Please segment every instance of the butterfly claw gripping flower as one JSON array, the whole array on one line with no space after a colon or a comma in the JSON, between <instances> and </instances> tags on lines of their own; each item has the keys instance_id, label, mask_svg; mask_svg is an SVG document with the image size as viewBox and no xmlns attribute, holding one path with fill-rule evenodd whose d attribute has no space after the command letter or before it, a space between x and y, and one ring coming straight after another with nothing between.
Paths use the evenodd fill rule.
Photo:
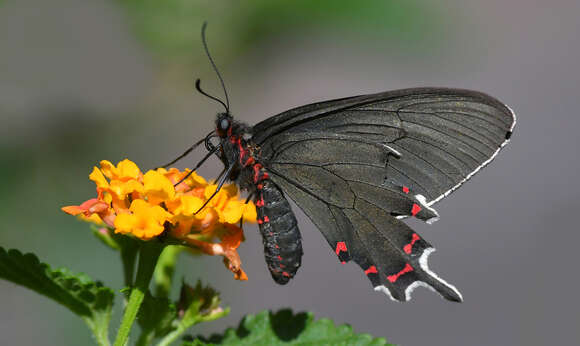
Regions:
<instances>
[{"instance_id":1,"label":"butterfly claw gripping flower","mask_svg":"<svg viewBox=\"0 0 580 346\"><path fill-rule=\"evenodd\" d=\"M215 185L207 183L205 179L194 172L180 184L174 187L189 171L180 171L175 168L150 170L143 174L136 164L126 159L115 165L106 160L100 161L100 167L95 167L89 177L96 184L97 198L90 199L77 206L68 206L61 208L66 213L79 216L86 221L106 226L118 233L135 237L145 241L163 236L172 242L188 246L210 255L222 255L227 268L232 271L238 280L248 280L241 267L241 262L237 249L243 239L242 229L234 225L242 220L256 223L256 210L252 202L246 204L239 198L236 186L225 186L200 212L195 214L216 189Z\"/></svg>"}]
</instances>

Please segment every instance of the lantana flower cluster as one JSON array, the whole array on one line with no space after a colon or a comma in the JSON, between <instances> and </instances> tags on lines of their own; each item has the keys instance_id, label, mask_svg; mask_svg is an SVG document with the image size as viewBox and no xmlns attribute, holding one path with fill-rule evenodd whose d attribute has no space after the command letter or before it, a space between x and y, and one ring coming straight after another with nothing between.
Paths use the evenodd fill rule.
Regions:
<instances>
[{"instance_id":1,"label":"lantana flower cluster","mask_svg":"<svg viewBox=\"0 0 580 346\"><path fill-rule=\"evenodd\" d=\"M135 237L145 241L155 238L189 246L207 254L224 256L224 263L235 275L235 279L248 280L241 267L241 261L236 249L244 239L242 229L236 225L241 221L256 222L256 210L254 204L240 199L236 185L225 185L209 202L204 208L200 209L216 190L217 186L209 183L202 177L193 172L185 180L178 184L190 171L181 171L175 168L150 170L143 174L137 165L132 161L125 159L116 166L107 160L100 161L100 167L95 167L89 177L96 185L97 197L86 201L80 205L63 207L62 210L71 215L78 215L85 220L108 228L117 233Z\"/></svg>"}]
</instances>

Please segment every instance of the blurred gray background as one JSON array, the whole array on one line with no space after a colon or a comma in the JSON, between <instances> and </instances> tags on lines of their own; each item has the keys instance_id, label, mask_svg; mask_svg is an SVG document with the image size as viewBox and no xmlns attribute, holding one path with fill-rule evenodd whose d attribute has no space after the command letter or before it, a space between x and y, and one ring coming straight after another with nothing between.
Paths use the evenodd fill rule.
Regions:
<instances>
[{"instance_id":1,"label":"blurred gray background","mask_svg":"<svg viewBox=\"0 0 580 346\"><path fill-rule=\"evenodd\" d=\"M192 282L200 278L221 290L224 303L233 309L227 319L192 329L206 335L237 324L243 314L284 307L313 311L317 317L328 317L401 345L580 345L578 289L578 176L580 77L580 2L574 0L452 1L265 1L241 2L109 0L78 1L0 0L0 246L36 252L43 261L86 273L120 290L121 272L117 256L94 239L87 226L60 212L61 205L75 204L94 196L94 186L86 177L101 158L116 161L128 157L145 169L168 161L210 129L219 106L193 91L193 79L200 76L207 91L220 96L219 86L202 49L199 37L202 20L209 20L207 40L227 82L234 116L251 124L289 108L320 100L415 86L443 86L475 89L494 95L512 107L519 117L512 142L491 165L455 193L435 206L443 218L431 226L412 221L412 226L440 250L431 257L430 267L461 290L466 302L453 304L424 289L417 290L411 303L399 304L374 291L356 264L341 266L323 238L301 212L297 211L304 242L303 266L292 283L282 287L272 281L264 263L261 241L255 225L246 226L247 241L239 248L250 281L235 283L218 258L181 258L178 275ZM0 345L85 345L93 342L83 323L65 309L33 293L0 280ZM201 170L204 177L217 175L220 163L213 161ZM200 152L181 165L190 167L200 156ZM112 322L118 324L119 312Z\"/></svg>"}]
</instances>

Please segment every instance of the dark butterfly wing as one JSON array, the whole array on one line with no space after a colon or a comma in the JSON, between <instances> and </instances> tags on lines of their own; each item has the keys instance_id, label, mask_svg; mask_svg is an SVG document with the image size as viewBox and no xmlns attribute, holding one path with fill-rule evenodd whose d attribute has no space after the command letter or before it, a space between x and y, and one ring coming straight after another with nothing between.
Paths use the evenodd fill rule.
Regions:
<instances>
[{"instance_id":1,"label":"dark butterfly wing","mask_svg":"<svg viewBox=\"0 0 580 346\"><path fill-rule=\"evenodd\" d=\"M399 90L322 102L296 108L265 120L254 126L254 141L261 146L265 160L271 159L282 147L290 145L281 134L308 134L313 132L341 134L354 139L373 142L390 148L392 153L402 154L400 160L390 160L386 172L383 165L376 167L379 161L374 161L372 166L356 167L376 179L394 181L400 185L409 187L417 194L424 196L428 205L432 205L455 190L495 157L501 148L508 142L515 125L515 115L507 106L486 94L467 90L436 88L420 88Z\"/></svg>"},{"instance_id":2,"label":"dark butterfly wing","mask_svg":"<svg viewBox=\"0 0 580 346\"><path fill-rule=\"evenodd\" d=\"M515 123L514 115L505 105L486 95L472 91L445 89L408 89L323 102L297 108L268 119L254 126L254 141L262 147L262 156L273 181L281 187L305 212L321 231L342 262L354 259L366 273L376 290L382 290L395 300L406 301L415 287L423 285L432 288L449 300L461 301L459 292L428 269L427 258L435 249L397 218L413 215L427 221L436 220L437 214L430 206L450 193L491 160L508 140Z\"/></svg>"}]
</instances>

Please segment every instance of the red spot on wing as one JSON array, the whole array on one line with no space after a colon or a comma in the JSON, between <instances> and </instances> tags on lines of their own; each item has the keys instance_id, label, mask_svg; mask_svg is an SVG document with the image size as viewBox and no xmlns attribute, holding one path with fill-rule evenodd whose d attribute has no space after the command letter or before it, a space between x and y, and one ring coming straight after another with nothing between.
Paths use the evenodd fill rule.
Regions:
<instances>
[{"instance_id":1,"label":"red spot on wing","mask_svg":"<svg viewBox=\"0 0 580 346\"><path fill-rule=\"evenodd\" d=\"M413 217L414 216L420 212L422 208L417 204L415 202L412 207L411 213Z\"/></svg>"},{"instance_id":2,"label":"red spot on wing","mask_svg":"<svg viewBox=\"0 0 580 346\"><path fill-rule=\"evenodd\" d=\"M408 254L410 254L412 250L412 247L416 241L417 241L421 238L415 233L413 233L411 242L403 247L404 252Z\"/></svg>"},{"instance_id":3,"label":"red spot on wing","mask_svg":"<svg viewBox=\"0 0 580 346\"><path fill-rule=\"evenodd\" d=\"M371 274L372 273L378 273L377 268L373 265L371 266L363 272L367 275Z\"/></svg>"},{"instance_id":4,"label":"red spot on wing","mask_svg":"<svg viewBox=\"0 0 580 346\"><path fill-rule=\"evenodd\" d=\"M282 275L288 277L290 277L290 274L286 272L282 272Z\"/></svg>"},{"instance_id":5,"label":"red spot on wing","mask_svg":"<svg viewBox=\"0 0 580 346\"><path fill-rule=\"evenodd\" d=\"M338 256L341 251L347 251L346 243L343 241L339 242L338 241L336 247L335 251Z\"/></svg>"},{"instance_id":6,"label":"red spot on wing","mask_svg":"<svg viewBox=\"0 0 580 346\"><path fill-rule=\"evenodd\" d=\"M269 217L268 216L264 216L263 221L263 222L267 223L270 222Z\"/></svg>"},{"instance_id":7,"label":"red spot on wing","mask_svg":"<svg viewBox=\"0 0 580 346\"><path fill-rule=\"evenodd\" d=\"M279 255L278 254L277 259L280 261L282 261L282 257Z\"/></svg>"},{"instance_id":8,"label":"red spot on wing","mask_svg":"<svg viewBox=\"0 0 580 346\"><path fill-rule=\"evenodd\" d=\"M402 190L405 194L408 194L410 190L409 189L408 187L404 186L403 185Z\"/></svg>"},{"instance_id":9,"label":"red spot on wing","mask_svg":"<svg viewBox=\"0 0 580 346\"><path fill-rule=\"evenodd\" d=\"M262 190L263 188L263 184L258 184L257 187L258 190Z\"/></svg>"},{"instance_id":10,"label":"red spot on wing","mask_svg":"<svg viewBox=\"0 0 580 346\"><path fill-rule=\"evenodd\" d=\"M414 269L411 265L407 263L403 269L397 273L386 277L392 283L396 282L397 281L399 277L407 273L414 271Z\"/></svg>"}]
</instances>

